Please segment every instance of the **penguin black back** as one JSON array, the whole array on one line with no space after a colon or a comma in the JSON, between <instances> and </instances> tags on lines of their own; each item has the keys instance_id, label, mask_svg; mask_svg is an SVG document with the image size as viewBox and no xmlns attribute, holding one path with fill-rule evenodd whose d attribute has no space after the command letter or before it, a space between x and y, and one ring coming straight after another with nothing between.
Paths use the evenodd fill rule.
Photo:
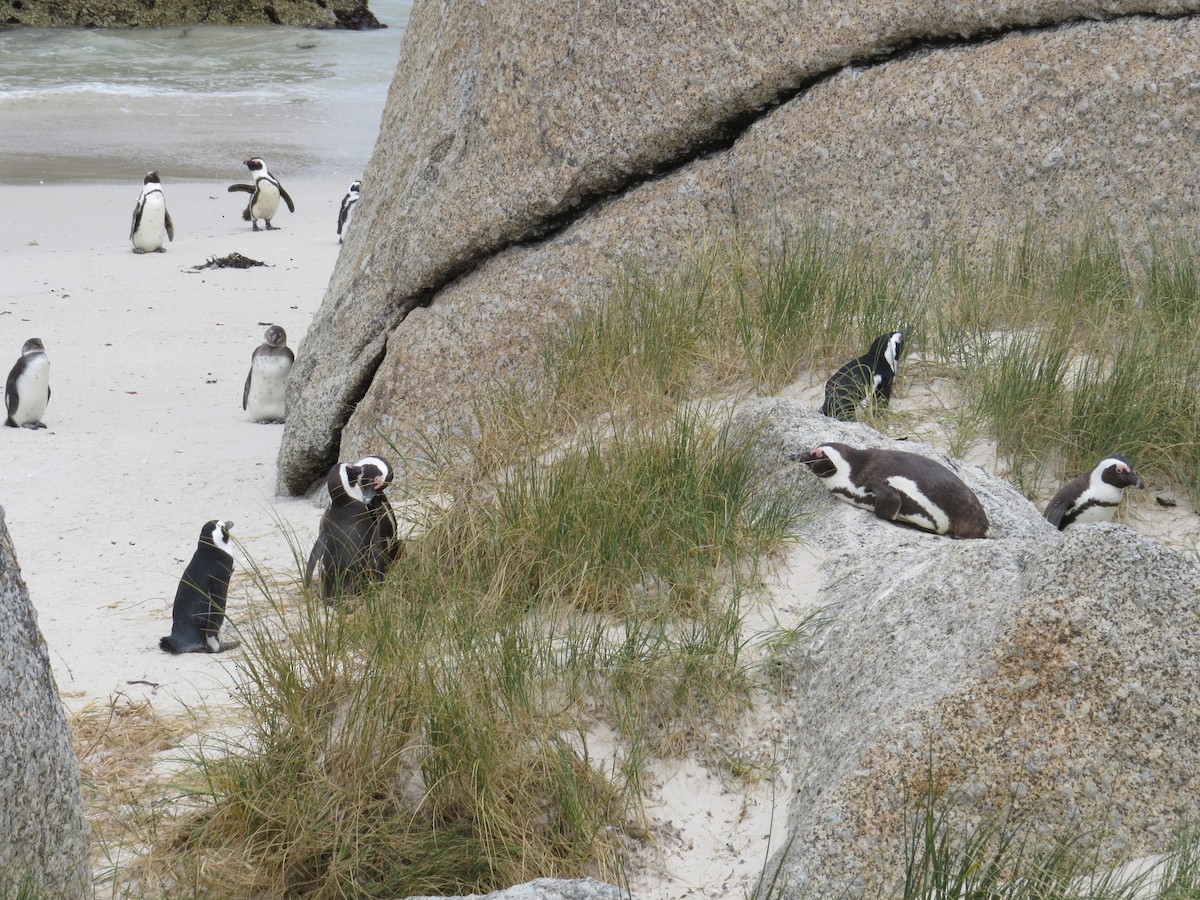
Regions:
<instances>
[{"instance_id":1,"label":"penguin black back","mask_svg":"<svg viewBox=\"0 0 1200 900\"><path fill-rule=\"evenodd\" d=\"M982 538L988 536L990 526L986 513L973 491L944 465L915 453L881 449L860 449L831 441L793 457L820 477L828 490L844 502L872 511L880 518L955 538Z\"/></svg>"},{"instance_id":2,"label":"penguin black back","mask_svg":"<svg viewBox=\"0 0 1200 900\"><path fill-rule=\"evenodd\" d=\"M821 410L824 415L845 421L854 420L860 407L873 397L877 402L886 403L890 400L894 380L903 343L903 332L897 331L881 335L875 339L865 354L842 365L828 380L825 387L825 398Z\"/></svg>"},{"instance_id":3,"label":"penguin black back","mask_svg":"<svg viewBox=\"0 0 1200 900\"><path fill-rule=\"evenodd\" d=\"M329 601L340 595L359 591L369 582L374 572L372 545L374 533L374 519L368 505L374 495L374 483L362 484L362 468L340 462L334 465L326 476L331 503L322 515L317 539L310 554L305 575L305 584L310 585L317 568L321 569L322 598Z\"/></svg>"},{"instance_id":4,"label":"penguin black back","mask_svg":"<svg viewBox=\"0 0 1200 900\"><path fill-rule=\"evenodd\" d=\"M218 635L225 618L228 590L233 568L232 544L230 539L231 521L211 520L202 527L197 547L179 582L173 606L171 634L160 639L160 648L174 654L193 652L217 653L238 646L238 641L220 642Z\"/></svg>"}]
</instances>

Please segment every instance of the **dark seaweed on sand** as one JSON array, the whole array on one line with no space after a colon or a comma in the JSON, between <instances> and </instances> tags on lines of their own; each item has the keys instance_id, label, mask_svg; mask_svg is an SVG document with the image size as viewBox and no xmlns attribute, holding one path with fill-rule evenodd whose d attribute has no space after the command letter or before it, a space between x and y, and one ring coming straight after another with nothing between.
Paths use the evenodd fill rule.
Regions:
<instances>
[{"instance_id":1,"label":"dark seaweed on sand","mask_svg":"<svg viewBox=\"0 0 1200 900\"><path fill-rule=\"evenodd\" d=\"M223 257L210 257L206 263L193 267L197 271L206 269L227 268L233 268L244 269L256 266L266 266L266 263L244 256L237 252L233 252Z\"/></svg>"}]
</instances>

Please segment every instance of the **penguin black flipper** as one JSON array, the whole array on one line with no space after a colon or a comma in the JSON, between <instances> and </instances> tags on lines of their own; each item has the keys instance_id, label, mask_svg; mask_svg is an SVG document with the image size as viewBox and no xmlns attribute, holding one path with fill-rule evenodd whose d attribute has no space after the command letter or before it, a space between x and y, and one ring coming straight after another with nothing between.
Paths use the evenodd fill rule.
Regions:
<instances>
[{"instance_id":1,"label":"penguin black flipper","mask_svg":"<svg viewBox=\"0 0 1200 900\"><path fill-rule=\"evenodd\" d=\"M243 411L247 410L252 377L253 375L253 368L252 366L247 375L244 387L242 405Z\"/></svg>"},{"instance_id":2,"label":"penguin black flipper","mask_svg":"<svg viewBox=\"0 0 1200 900\"><path fill-rule=\"evenodd\" d=\"M867 485L867 489L874 495L874 513L879 518L894 522L899 514L903 503L903 497L901 493L889 485L881 483Z\"/></svg>"},{"instance_id":3,"label":"penguin black flipper","mask_svg":"<svg viewBox=\"0 0 1200 900\"><path fill-rule=\"evenodd\" d=\"M140 223L143 206L140 198L133 211L129 239L132 240Z\"/></svg>"},{"instance_id":4,"label":"penguin black flipper","mask_svg":"<svg viewBox=\"0 0 1200 900\"><path fill-rule=\"evenodd\" d=\"M174 236L174 230L173 223L169 214L169 212L164 211L164 223L166 232L169 240L173 242Z\"/></svg>"},{"instance_id":5,"label":"penguin black flipper","mask_svg":"<svg viewBox=\"0 0 1200 900\"><path fill-rule=\"evenodd\" d=\"M234 184L227 187L227 192L244 192L253 194L257 188L253 185L245 184Z\"/></svg>"},{"instance_id":6,"label":"penguin black flipper","mask_svg":"<svg viewBox=\"0 0 1200 900\"><path fill-rule=\"evenodd\" d=\"M1047 507L1045 511L1044 516L1051 525L1061 530L1064 528L1063 519L1073 499L1068 496L1056 496Z\"/></svg>"},{"instance_id":7,"label":"penguin black flipper","mask_svg":"<svg viewBox=\"0 0 1200 900\"><path fill-rule=\"evenodd\" d=\"M290 212L294 212L294 204L291 197L281 185L277 184L280 195L286 204Z\"/></svg>"},{"instance_id":8,"label":"penguin black flipper","mask_svg":"<svg viewBox=\"0 0 1200 900\"><path fill-rule=\"evenodd\" d=\"M326 534L322 532L318 536L310 553L306 568L304 575L304 587L310 589L318 561L322 558L325 552L325 548Z\"/></svg>"}]
</instances>

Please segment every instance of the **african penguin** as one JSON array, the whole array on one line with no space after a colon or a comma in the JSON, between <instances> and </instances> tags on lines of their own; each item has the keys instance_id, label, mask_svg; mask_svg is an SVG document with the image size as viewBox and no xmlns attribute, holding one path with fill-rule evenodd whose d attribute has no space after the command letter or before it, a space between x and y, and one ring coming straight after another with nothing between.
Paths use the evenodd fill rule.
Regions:
<instances>
[{"instance_id":1,"label":"african penguin","mask_svg":"<svg viewBox=\"0 0 1200 900\"><path fill-rule=\"evenodd\" d=\"M988 535L989 523L985 512L972 490L943 465L916 453L878 449L857 449L841 443L826 443L791 458L808 466L834 495L847 503L871 510L880 518L911 525L919 529L956 538L982 538Z\"/></svg>"},{"instance_id":2,"label":"african penguin","mask_svg":"<svg viewBox=\"0 0 1200 900\"><path fill-rule=\"evenodd\" d=\"M7 413L5 426L38 429L46 427L41 420L47 407L51 394L49 383L50 364L42 341L38 338L31 338L24 343L21 355L8 375L5 388L5 402Z\"/></svg>"},{"instance_id":3,"label":"african penguin","mask_svg":"<svg viewBox=\"0 0 1200 900\"><path fill-rule=\"evenodd\" d=\"M294 212L294 203L279 181L268 172L265 162L261 158L255 157L244 162L254 177L254 184L233 184L228 187L228 192L246 192L252 195L243 214L243 219L252 222L253 230L259 231L258 219L264 219L266 230L277 230L270 222L278 210L281 197L290 212Z\"/></svg>"},{"instance_id":4,"label":"african penguin","mask_svg":"<svg viewBox=\"0 0 1200 900\"><path fill-rule=\"evenodd\" d=\"M152 170L145 176L142 189L133 213L130 235L134 252L140 254L147 252L164 252L164 232L168 240L173 241L174 233L173 223L167 210L158 173Z\"/></svg>"},{"instance_id":5,"label":"african penguin","mask_svg":"<svg viewBox=\"0 0 1200 900\"><path fill-rule=\"evenodd\" d=\"M272 324L264 332L264 342L253 351L250 368L244 386L242 406L253 421L264 424L284 422L286 410L286 388L294 360L294 353L286 346L287 334L281 326Z\"/></svg>"},{"instance_id":6,"label":"african penguin","mask_svg":"<svg viewBox=\"0 0 1200 900\"><path fill-rule=\"evenodd\" d=\"M903 342L903 332L897 331L878 336L865 354L842 365L828 380L825 386L825 399L820 412L827 416L846 421L855 419L858 410L866 406L872 397L878 402L886 403L890 400L893 383Z\"/></svg>"},{"instance_id":7,"label":"african penguin","mask_svg":"<svg viewBox=\"0 0 1200 900\"><path fill-rule=\"evenodd\" d=\"M1082 474L1069 481L1059 490L1046 507L1045 518L1053 525L1062 530L1075 523L1104 522L1114 520L1125 489L1130 486L1145 487L1144 480L1133 468L1129 460L1121 456L1114 455L1099 462L1090 472Z\"/></svg>"},{"instance_id":8,"label":"african penguin","mask_svg":"<svg viewBox=\"0 0 1200 900\"><path fill-rule=\"evenodd\" d=\"M327 484L331 504L322 515L317 539L310 554L304 578L305 585L310 586L317 567L321 569L322 598L329 602L342 594L357 593L374 573L373 539L375 532L375 520L369 507L374 495L374 479L363 481L361 468L345 463L334 464L327 474Z\"/></svg>"},{"instance_id":9,"label":"african penguin","mask_svg":"<svg viewBox=\"0 0 1200 900\"><path fill-rule=\"evenodd\" d=\"M217 636L224 621L229 584L233 569L232 545L229 534L234 524L230 521L214 520L203 525L195 553L185 569L178 586L173 605L171 635L160 638L160 648L174 654L193 652L218 653L238 646L240 641L222 642Z\"/></svg>"},{"instance_id":10,"label":"african penguin","mask_svg":"<svg viewBox=\"0 0 1200 900\"><path fill-rule=\"evenodd\" d=\"M365 457L354 464L361 470L360 484L370 482L375 490L368 505L373 521L373 531L371 542L373 567L377 577L382 578L391 562L398 558L401 548L395 516L389 501L384 492L391 483L393 475L391 465L380 457Z\"/></svg>"},{"instance_id":11,"label":"african penguin","mask_svg":"<svg viewBox=\"0 0 1200 900\"><path fill-rule=\"evenodd\" d=\"M350 186L341 203L338 217L337 232L339 236L339 243L342 242L350 224L355 206L360 201L361 181L355 180Z\"/></svg>"}]
</instances>

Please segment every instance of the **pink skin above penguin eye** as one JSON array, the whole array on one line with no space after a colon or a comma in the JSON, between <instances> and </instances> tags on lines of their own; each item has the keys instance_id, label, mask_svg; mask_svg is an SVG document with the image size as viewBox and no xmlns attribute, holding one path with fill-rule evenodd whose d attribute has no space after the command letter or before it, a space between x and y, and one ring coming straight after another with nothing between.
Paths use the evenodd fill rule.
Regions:
<instances>
[{"instance_id":1,"label":"pink skin above penguin eye","mask_svg":"<svg viewBox=\"0 0 1200 900\"><path fill-rule=\"evenodd\" d=\"M821 448L815 448L809 451L809 455L813 457L820 458L824 456L824 454Z\"/></svg>"}]
</instances>

